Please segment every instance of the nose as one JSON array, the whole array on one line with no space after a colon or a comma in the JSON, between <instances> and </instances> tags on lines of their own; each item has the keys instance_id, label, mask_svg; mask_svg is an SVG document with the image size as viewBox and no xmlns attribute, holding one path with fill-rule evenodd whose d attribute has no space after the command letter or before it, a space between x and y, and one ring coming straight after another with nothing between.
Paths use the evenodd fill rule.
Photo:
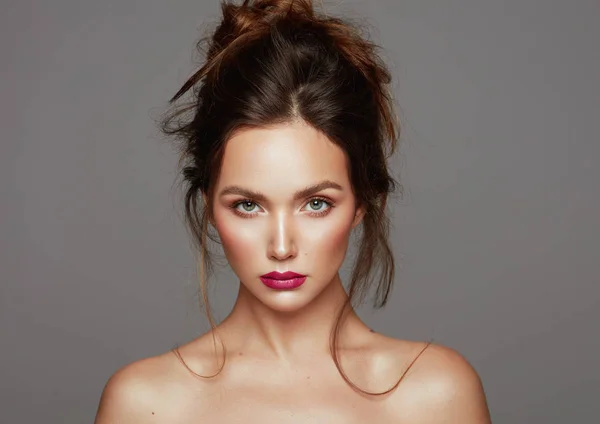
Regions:
<instances>
[{"instance_id":1,"label":"nose","mask_svg":"<svg viewBox=\"0 0 600 424\"><path fill-rule=\"evenodd\" d=\"M269 259L280 261L288 260L295 257L297 254L297 248L295 240L295 232L293 226L292 218L283 213L280 213L274 216L272 226L272 230L270 234L270 238L268 250L268 255Z\"/></svg>"}]
</instances>

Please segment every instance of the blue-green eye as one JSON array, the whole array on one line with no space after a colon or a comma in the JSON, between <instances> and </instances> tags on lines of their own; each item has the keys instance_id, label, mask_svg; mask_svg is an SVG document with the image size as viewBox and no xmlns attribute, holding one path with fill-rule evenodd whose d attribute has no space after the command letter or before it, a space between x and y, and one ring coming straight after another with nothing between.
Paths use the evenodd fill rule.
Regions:
<instances>
[{"instance_id":1,"label":"blue-green eye","mask_svg":"<svg viewBox=\"0 0 600 424\"><path fill-rule=\"evenodd\" d=\"M321 211L323 206L327 204L323 199L312 199L309 203L308 205L310 206L312 210L317 211Z\"/></svg>"},{"instance_id":2,"label":"blue-green eye","mask_svg":"<svg viewBox=\"0 0 600 424\"><path fill-rule=\"evenodd\" d=\"M329 213L334 206L333 202L322 198L313 198L305 205L305 209L308 205L310 207L308 211L313 217L323 216ZM245 218L249 218L255 216L258 212L259 205L251 200L247 199L235 202L231 207L235 213ZM242 209L238 208L242 205Z\"/></svg>"},{"instance_id":3,"label":"blue-green eye","mask_svg":"<svg viewBox=\"0 0 600 424\"><path fill-rule=\"evenodd\" d=\"M247 212L252 212L253 210L253 206L257 206L256 205L254 202L248 201L244 201L242 202L241 202L237 205L242 205L243 209Z\"/></svg>"},{"instance_id":4,"label":"blue-green eye","mask_svg":"<svg viewBox=\"0 0 600 424\"><path fill-rule=\"evenodd\" d=\"M331 210L334 206L333 202L324 198L313 198L308 202L306 206L309 207L310 216L311 215L315 217L319 217L327 215Z\"/></svg>"}]
</instances>

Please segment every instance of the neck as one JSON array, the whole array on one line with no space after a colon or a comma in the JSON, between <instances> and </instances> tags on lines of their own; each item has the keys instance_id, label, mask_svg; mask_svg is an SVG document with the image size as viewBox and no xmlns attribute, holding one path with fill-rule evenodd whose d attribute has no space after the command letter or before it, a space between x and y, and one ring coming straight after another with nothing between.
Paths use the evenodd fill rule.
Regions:
<instances>
[{"instance_id":1,"label":"neck","mask_svg":"<svg viewBox=\"0 0 600 424\"><path fill-rule=\"evenodd\" d=\"M330 354L330 340L341 310L348 298L338 273L334 279L317 298L300 310L289 312L274 311L263 304L241 284L237 300L232 311L220 326L223 336L227 334L225 342L229 351L233 350L288 361L295 361L299 358L313 357ZM363 324L353 310L347 308L340 327L339 341L343 343L344 335L360 327L368 331L367 327Z\"/></svg>"}]
</instances>

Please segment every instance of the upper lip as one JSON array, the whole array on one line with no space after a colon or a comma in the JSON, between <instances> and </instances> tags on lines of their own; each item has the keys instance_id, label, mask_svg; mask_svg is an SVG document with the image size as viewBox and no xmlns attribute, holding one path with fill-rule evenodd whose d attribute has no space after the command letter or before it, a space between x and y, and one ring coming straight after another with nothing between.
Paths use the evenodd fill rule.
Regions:
<instances>
[{"instance_id":1,"label":"upper lip","mask_svg":"<svg viewBox=\"0 0 600 424\"><path fill-rule=\"evenodd\" d=\"M279 280L285 280L297 277L305 277L305 275L298 274L291 271L287 271L283 273L277 272L278 271L274 271L267 274L262 275L262 277L267 278Z\"/></svg>"}]
</instances>

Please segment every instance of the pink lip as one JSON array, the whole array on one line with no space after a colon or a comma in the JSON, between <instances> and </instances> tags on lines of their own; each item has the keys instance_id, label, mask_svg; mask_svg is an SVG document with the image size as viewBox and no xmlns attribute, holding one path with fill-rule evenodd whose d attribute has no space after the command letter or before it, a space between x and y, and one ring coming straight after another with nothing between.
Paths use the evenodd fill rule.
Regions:
<instances>
[{"instance_id":1,"label":"pink lip","mask_svg":"<svg viewBox=\"0 0 600 424\"><path fill-rule=\"evenodd\" d=\"M290 271L285 271L287 272L282 273L275 271L274 271L267 274L265 274L261 277L272 279L281 280L285 280L297 277L305 277L305 275L298 274Z\"/></svg>"},{"instance_id":2,"label":"pink lip","mask_svg":"<svg viewBox=\"0 0 600 424\"><path fill-rule=\"evenodd\" d=\"M260 277L261 281L268 287L274 289L293 289L298 287L302 285L306 279L306 276L289 271L283 273L275 272L275 271L264 275Z\"/></svg>"}]
</instances>

